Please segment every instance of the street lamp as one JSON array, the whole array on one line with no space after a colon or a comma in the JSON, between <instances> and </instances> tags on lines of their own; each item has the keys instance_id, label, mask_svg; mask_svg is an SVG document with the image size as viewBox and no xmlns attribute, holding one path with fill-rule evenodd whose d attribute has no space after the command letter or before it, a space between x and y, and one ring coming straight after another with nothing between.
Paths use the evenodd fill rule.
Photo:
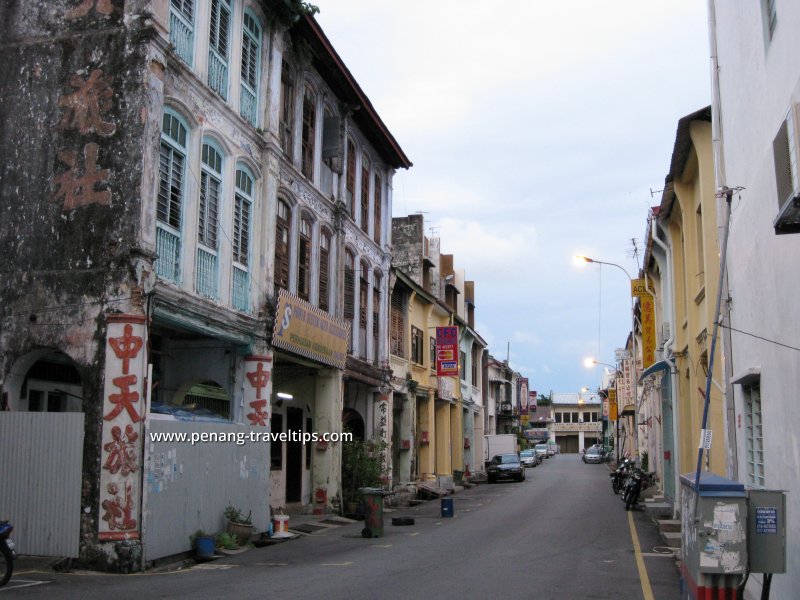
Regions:
<instances>
[{"instance_id":1,"label":"street lamp","mask_svg":"<svg viewBox=\"0 0 800 600\"><path fill-rule=\"evenodd\" d=\"M634 450L635 456L638 456L638 409L637 378L636 374L637 362L636 344L635 323L635 306L633 297L631 294L631 349L632 353L631 376L631 392L633 397L634 415ZM631 285L631 292L633 285L633 279L626 269L618 264L594 259L582 255L578 255L574 258L579 265L583 262L616 267L624 273L628 279Z\"/></svg>"}]
</instances>

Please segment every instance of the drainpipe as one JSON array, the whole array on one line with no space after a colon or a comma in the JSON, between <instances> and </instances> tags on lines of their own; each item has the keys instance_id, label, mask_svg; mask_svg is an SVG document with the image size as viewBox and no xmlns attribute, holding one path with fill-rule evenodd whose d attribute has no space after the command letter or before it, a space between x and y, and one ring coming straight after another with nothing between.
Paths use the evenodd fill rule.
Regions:
<instances>
[{"instance_id":1,"label":"drainpipe","mask_svg":"<svg viewBox=\"0 0 800 600\"><path fill-rule=\"evenodd\" d=\"M678 379L676 366L674 362L672 347L675 340L675 320L673 287L674 289L674 278L671 242L664 231L665 238L663 242L659 236L662 228L656 218L653 239L664 254L666 266L668 287L668 293L664 293L664 297L668 302L668 307L664 306L664 313L669 316L671 325L669 338L664 342L664 359L670 367L670 400L673 412L672 425L673 449L673 462L675 466L673 475L674 481L674 488L677 492L680 488L679 474L680 454L680 448L678 441L679 410L677 388ZM673 501L673 518L677 513L678 503Z\"/></svg>"}]
</instances>

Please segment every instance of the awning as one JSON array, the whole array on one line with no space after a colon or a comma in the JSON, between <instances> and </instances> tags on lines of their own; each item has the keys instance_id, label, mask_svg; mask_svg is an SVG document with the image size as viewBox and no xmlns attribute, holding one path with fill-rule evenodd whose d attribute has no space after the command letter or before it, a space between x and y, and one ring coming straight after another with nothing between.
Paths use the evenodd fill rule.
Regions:
<instances>
[{"instance_id":1,"label":"awning","mask_svg":"<svg viewBox=\"0 0 800 600\"><path fill-rule=\"evenodd\" d=\"M623 407L619 414L620 416L633 415L635 414L635 405L633 404L628 404L624 406Z\"/></svg>"},{"instance_id":2,"label":"awning","mask_svg":"<svg viewBox=\"0 0 800 600\"><path fill-rule=\"evenodd\" d=\"M650 375L654 374L660 371L669 371L671 367L670 363L666 360L662 360L655 363L646 369L640 376L638 380L640 384L643 380L643 379Z\"/></svg>"}]
</instances>

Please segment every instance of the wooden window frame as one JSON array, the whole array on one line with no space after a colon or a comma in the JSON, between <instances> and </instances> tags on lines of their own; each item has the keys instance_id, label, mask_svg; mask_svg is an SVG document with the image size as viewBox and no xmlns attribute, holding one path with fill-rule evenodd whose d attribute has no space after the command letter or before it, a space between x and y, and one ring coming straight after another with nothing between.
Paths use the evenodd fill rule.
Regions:
<instances>
[{"instance_id":1,"label":"wooden window frame","mask_svg":"<svg viewBox=\"0 0 800 600\"><path fill-rule=\"evenodd\" d=\"M275 267L274 280L276 291L280 288L288 290L289 286L289 266L291 242L291 207L285 200L279 199L276 220L275 245Z\"/></svg>"},{"instance_id":2,"label":"wooden window frame","mask_svg":"<svg viewBox=\"0 0 800 600\"><path fill-rule=\"evenodd\" d=\"M316 96L310 86L306 85L304 88L303 99L302 126L302 131L301 148L302 152L301 161L301 173L313 182L315 172L314 156L315 152L316 120Z\"/></svg>"},{"instance_id":3,"label":"wooden window frame","mask_svg":"<svg viewBox=\"0 0 800 600\"><path fill-rule=\"evenodd\" d=\"M411 328L411 356L410 358L411 362L420 366L424 366L423 341L423 334L422 330L412 325Z\"/></svg>"},{"instance_id":4,"label":"wooden window frame","mask_svg":"<svg viewBox=\"0 0 800 600\"><path fill-rule=\"evenodd\" d=\"M366 233L368 233L369 227L369 213L370 191L370 161L367 155L362 155L361 164L360 217L360 228Z\"/></svg>"},{"instance_id":5,"label":"wooden window frame","mask_svg":"<svg viewBox=\"0 0 800 600\"><path fill-rule=\"evenodd\" d=\"M320 234L318 281L318 307L327 312L330 308L329 296L330 292L330 250L332 237L330 233L327 229L321 229Z\"/></svg>"},{"instance_id":6,"label":"wooden window frame","mask_svg":"<svg viewBox=\"0 0 800 600\"><path fill-rule=\"evenodd\" d=\"M284 60L282 64L281 81L280 116L279 123L279 134L281 147L285 155L291 159L293 154L294 110L295 96L295 84L294 73L290 65Z\"/></svg>"}]
</instances>

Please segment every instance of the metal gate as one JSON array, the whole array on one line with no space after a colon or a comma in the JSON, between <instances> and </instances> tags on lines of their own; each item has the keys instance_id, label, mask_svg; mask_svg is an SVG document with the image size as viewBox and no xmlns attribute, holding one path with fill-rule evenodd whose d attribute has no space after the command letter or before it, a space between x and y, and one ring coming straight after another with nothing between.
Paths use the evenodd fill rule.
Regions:
<instances>
[{"instance_id":1,"label":"metal gate","mask_svg":"<svg viewBox=\"0 0 800 600\"><path fill-rule=\"evenodd\" d=\"M80 503L84 430L84 414L75 412L63 413L27 412L0 412L0 518L9 520L14 527L13 537L20 555L79 557Z\"/></svg>"}]
</instances>

